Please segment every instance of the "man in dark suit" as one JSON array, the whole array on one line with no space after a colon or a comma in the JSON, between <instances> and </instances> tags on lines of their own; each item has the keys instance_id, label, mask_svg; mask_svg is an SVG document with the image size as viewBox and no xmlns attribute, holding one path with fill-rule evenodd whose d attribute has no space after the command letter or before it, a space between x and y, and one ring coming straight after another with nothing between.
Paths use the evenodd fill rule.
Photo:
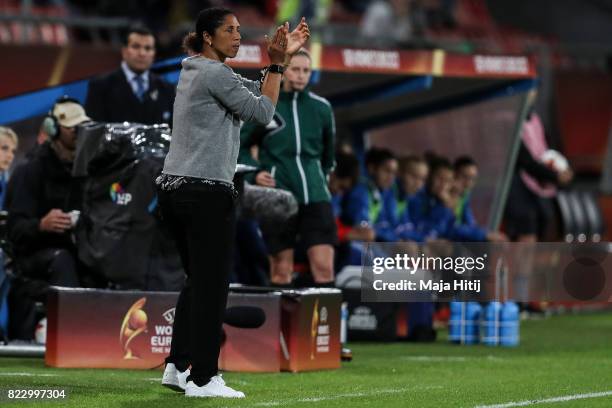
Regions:
<instances>
[{"instance_id":1,"label":"man in dark suit","mask_svg":"<svg viewBox=\"0 0 612 408\"><path fill-rule=\"evenodd\" d=\"M90 81L85 108L92 119L103 122L121 122L125 121L151 124L172 123L172 114L175 91L174 86L166 82L162 78L149 71L155 56L155 40L153 35L147 28L135 27L128 31L122 51L122 61L120 69L100 78Z\"/></svg>"}]
</instances>

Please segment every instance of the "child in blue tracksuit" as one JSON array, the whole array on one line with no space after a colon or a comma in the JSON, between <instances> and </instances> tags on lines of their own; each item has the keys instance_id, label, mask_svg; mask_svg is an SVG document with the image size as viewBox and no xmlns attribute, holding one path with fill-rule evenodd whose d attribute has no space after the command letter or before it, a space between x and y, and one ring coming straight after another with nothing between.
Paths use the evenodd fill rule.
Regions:
<instances>
[{"instance_id":1,"label":"child in blue tracksuit","mask_svg":"<svg viewBox=\"0 0 612 408\"><path fill-rule=\"evenodd\" d=\"M373 148L366 154L366 166L368 170L369 177L353 188L347 195L342 218L345 223L355 226L362 225L369 225L375 230L376 241L385 242L392 242L397 241L396 229L397 225L396 204L393 188L398 165L396 159L389 150Z\"/></svg>"}]
</instances>

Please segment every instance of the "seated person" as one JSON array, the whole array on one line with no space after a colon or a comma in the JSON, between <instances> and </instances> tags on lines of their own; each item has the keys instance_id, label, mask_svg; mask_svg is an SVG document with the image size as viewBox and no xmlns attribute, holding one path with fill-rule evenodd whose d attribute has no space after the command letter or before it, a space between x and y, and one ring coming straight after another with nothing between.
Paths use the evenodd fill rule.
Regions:
<instances>
[{"instance_id":1,"label":"seated person","mask_svg":"<svg viewBox=\"0 0 612 408\"><path fill-rule=\"evenodd\" d=\"M354 240L359 241L373 241L375 237L373 229L368 226L363 226L359 225L355 226L345 224L342 220L342 213L343 208L346 204L347 193L351 191L359 181L359 164L358 160L353 154L341 153L336 153L336 168L330 173L329 182L329 190L332 197L331 201L338 232L338 238L340 243Z\"/></svg>"},{"instance_id":2,"label":"seated person","mask_svg":"<svg viewBox=\"0 0 612 408\"><path fill-rule=\"evenodd\" d=\"M425 186L409 200L405 216L399 223L398 230L401 239L422 242L440 239L451 239L454 215L447 205L453 180L453 168L450 162L444 158L434 158L430 164L430 173Z\"/></svg>"},{"instance_id":3,"label":"seated person","mask_svg":"<svg viewBox=\"0 0 612 408\"><path fill-rule=\"evenodd\" d=\"M76 149L76 126L90 120L86 115L82 106L76 101L69 98L61 98L54 105L45 121L46 132L51 139L41 145L29 161L16 168L9 182L6 200L6 207L9 213L7 222L8 238L13 248L20 273L28 277L41 280L53 285L76 287L80 285L74 245L71 236L73 226L70 211L78 209L80 205L79 191L71 175L71 171Z\"/></svg>"},{"instance_id":4,"label":"seated person","mask_svg":"<svg viewBox=\"0 0 612 408\"><path fill-rule=\"evenodd\" d=\"M7 127L0 126L0 210L4 210L4 200L6 192L8 177L8 171L12 164L17 146L18 140L17 136L13 130ZM8 292L10 285L9 279L4 267L5 263L4 248L0 249L0 341L5 340L8 336ZM4 212L0 220L0 241L5 241L5 230L4 225L5 221Z\"/></svg>"},{"instance_id":5,"label":"seated person","mask_svg":"<svg viewBox=\"0 0 612 408\"><path fill-rule=\"evenodd\" d=\"M397 222L396 213L396 203L393 190L398 164L393 154L387 149L371 148L366 155L366 166L368 173L368 177L356 186L347 194L345 210L342 217L345 223L352 226L367 226L373 228L375 232L375 240L381 242L393 242L398 239L395 231Z\"/></svg>"},{"instance_id":6,"label":"seated person","mask_svg":"<svg viewBox=\"0 0 612 408\"><path fill-rule=\"evenodd\" d=\"M4 210L4 206L7 186L8 182L8 172L14 159L18 142L18 138L14 131L7 127L0 126L0 209Z\"/></svg>"},{"instance_id":7,"label":"seated person","mask_svg":"<svg viewBox=\"0 0 612 408\"><path fill-rule=\"evenodd\" d=\"M471 193L478 177L478 168L476 163L470 156L462 156L457 158L454 164L454 181L452 190L452 194L455 198L454 202L455 204L453 209L455 217L452 236L455 241L468 242L493 241L507 241L506 236L500 232L489 232L479 226L473 214L470 204Z\"/></svg>"},{"instance_id":8,"label":"seated person","mask_svg":"<svg viewBox=\"0 0 612 408\"><path fill-rule=\"evenodd\" d=\"M403 214L408 202L416 193L422 189L425 184L429 173L429 169L427 163L424 158L414 155L399 159L399 172L395 188L395 193L397 204L397 213L399 218Z\"/></svg>"},{"instance_id":9,"label":"seated person","mask_svg":"<svg viewBox=\"0 0 612 408\"><path fill-rule=\"evenodd\" d=\"M369 225L352 225L345 223L342 219L343 210L347 203L347 193L351 191L359 181L359 163L354 154L343 152L336 152L336 168L330 173L329 182L329 190L332 196L331 201L338 233L338 244L335 249L335 270L340 271L345 265L359 265L361 262L363 246L359 242L367 242L374 241L375 237L375 232Z\"/></svg>"},{"instance_id":10,"label":"seated person","mask_svg":"<svg viewBox=\"0 0 612 408\"><path fill-rule=\"evenodd\" d=\"M424 186L429 174L429 168L425 159L418 156L409 156L399 160L400 172L395 187L395 192L397 203L397 213L398 225L396 231L400 240L407 241L417 241L420 237L411 235L413 230L408 211L408 203Z\"/></svg>"}]
</instances>

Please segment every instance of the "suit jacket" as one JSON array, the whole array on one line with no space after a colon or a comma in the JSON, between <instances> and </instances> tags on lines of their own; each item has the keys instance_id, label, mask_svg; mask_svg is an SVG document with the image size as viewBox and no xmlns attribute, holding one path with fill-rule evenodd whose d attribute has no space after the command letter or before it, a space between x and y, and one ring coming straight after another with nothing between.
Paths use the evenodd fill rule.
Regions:
<instances>
[{"instance_id":1,"label":"suit jacket","mask_svg":"<svg viewBox=\"0 0 612 408\"><path fill-rule=\"evenodd\" d=\"M87 115L94 120L102 122L136 122L144 124L155 124L166 123L172 126L172 115L175 92L175 87L149 71L149 88L141 102L134 93L123 71L119 69L109 74L90 82L85 107Z\"/></svg>"}]
</instances>

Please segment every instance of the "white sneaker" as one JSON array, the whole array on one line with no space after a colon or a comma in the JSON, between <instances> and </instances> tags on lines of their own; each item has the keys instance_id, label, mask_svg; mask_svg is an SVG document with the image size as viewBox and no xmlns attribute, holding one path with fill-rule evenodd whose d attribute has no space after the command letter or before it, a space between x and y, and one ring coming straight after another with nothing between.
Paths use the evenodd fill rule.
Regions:
<instances>
[{"instance_id":1,"label":"white sneaker","mask_svg":"<svg viewBox=\"0 0 612 408\"><path fill-rule=\"evenodd\" d=\"M245 398L245 394L243 392L237 391L225 385L225 383L220 374L211 378L211 379L205 386L198 386L192 381L188 382L185 389L185 396L190 397L211 397L234 398Z\"/></svg>"},{"instance_id":2,"label":"white sneaker","mask_svg":"<svg viewBox=\"0 0 612 408\"><path fill-rule=\"evenodd\" d=\"M183 372L179 371L173 363L168 363L165 368L162 379L162 385L167 387L175 391L181 392L185 390L187 382L186 380L190 373L190 369L187 369Z\"/></svg>"}]
</instances>

